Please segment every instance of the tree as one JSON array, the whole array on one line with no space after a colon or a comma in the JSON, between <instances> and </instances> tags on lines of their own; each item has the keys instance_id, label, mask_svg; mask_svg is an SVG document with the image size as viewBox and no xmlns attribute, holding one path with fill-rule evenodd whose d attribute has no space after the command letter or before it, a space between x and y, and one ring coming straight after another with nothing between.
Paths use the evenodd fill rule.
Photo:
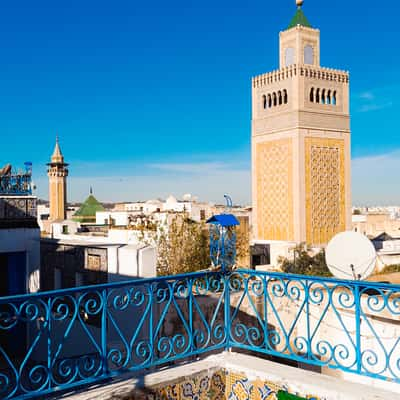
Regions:
<instances>
[{"instance_id":1,"label":"tree","mask_svg":"<svg viewBox=\"0 0 400 400\"><path fill-rule=\"evenodd\" d=\"M293 252L294 256L292 261L282 256L279 260L279 265L282 271L286 273L290 273L303 275L320 276L325 276L327 277L332 276L326 264L325 257L325 251L323 250L313 256L309 254L309 253L303 243L294 248Z\"/></svg>"},{"instance_id":2,"label":"tree","mask_svg":"<svg viewBox=\"0 0 400 400\"><path fill-rule=\"evenodd\" d=\"M156 241L158 253L157 268L159 275L172 275L196 271L210 267L208 231L204 223L198 223L188 218L186 214L181 215L176 215L172 220L167 227L160 228L158 236Z\"/></svg>"}]
</instances>

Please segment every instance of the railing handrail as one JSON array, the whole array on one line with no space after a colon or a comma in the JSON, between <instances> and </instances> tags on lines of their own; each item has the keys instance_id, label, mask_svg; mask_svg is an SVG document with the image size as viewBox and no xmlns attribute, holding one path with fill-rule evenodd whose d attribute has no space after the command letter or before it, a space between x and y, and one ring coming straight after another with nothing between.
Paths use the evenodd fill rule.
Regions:
<instances>
[{"instance_id":1,"label":"railing handrail","mask_svg":"<svg viewBox=\"0 0 400 400\"><path fill-rule=\"evenodd\" d=\"M101 284L87 285L69 288L45 291L41 291L34 293L32 293L0 297L0 304L12 300L19 300L21 299L26 300L32 298L39 298L48 297L52 295L68 294L89 291L107 289L114 289L123 287L129 285L134 285L163 282L164 281L178 280L192 278L200 277L208 275L216 275L221 274L217 271L206 270L202 271L168 276L164 276L149 278L134 278L121 281Z\"/></svg>"},{"instance_id":2,"label":"railing handrail","mask_svg":"<svg viewBox=\"0 0 400 400\"><path fill-rule=\"evenodd\" d=\"M276 272L262 271L247 269L239 269L231 272L233 274L236 272L240 273L244 273L252 275L258 275L274 277L281 279L293 279L307 281L314 281L335 284L342 284L347 286L360 287L367 287L379 289L400 289L400 284L396 284L380 282L370 281L354 280L350 280L340 279L332 277L324 277L309 275L303 275L287 273Z\"/></svg>"},{"instance_id":3,"label":"railing handrail","mask_svg":"<svg viewBox=\"0 0 400 400\"><path fill-rule=\"evenodd\" d=\"M207 270L171 276L143 278L0 298L0 355L2 362L0 375L0 398L5 392L5 398L28 398L93 383L132 371L137 371L213 351L234 348L248 350L271 356L275 356L370 377L400 382L400 339L395 325L384 325L400 319L400 285L263 271L239 269L226 272ZM30 334L23 344L16 339L21 329ZM22 362L12 350L17 344L23 352ZM81 331L79 339L71 333L76 325ZM378 321L375 317L381 312L387 321ZM381 335L386 326L386 335Z\"/></svg>"}]
</instances>

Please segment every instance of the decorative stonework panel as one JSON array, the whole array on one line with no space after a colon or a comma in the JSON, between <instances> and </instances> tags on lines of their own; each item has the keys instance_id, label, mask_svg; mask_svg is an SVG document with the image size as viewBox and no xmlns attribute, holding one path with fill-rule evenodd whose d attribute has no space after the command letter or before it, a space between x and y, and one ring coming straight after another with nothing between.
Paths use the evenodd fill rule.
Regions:
<instances>
[{"instance_id":1,"label":"decorative stonework panel","mask_svg":"<svg viewBox=\"0 0 400 400\"><path fill-rule=\"evenodd\" d=\"M305 175L306 181L306 231L307 243L312 244L326 244L337 233L345 230L345 176L344 153L344 140L316 138L305 138L305 153L306 171Z\"/></svg>"},{"instance_id":2,"label":"decorative stonework panel","mask_svg":"<svg viewBox=\"0 0 400 400\"><path fill-rule=\"evenodd\" d=\"M293 240L293 180L292 139L283 139L268 142L257 145L256 152L256 171L257 193L257 206L258 238L266 240L283 240L288 241Z\"/></svg>"}]
</instances>

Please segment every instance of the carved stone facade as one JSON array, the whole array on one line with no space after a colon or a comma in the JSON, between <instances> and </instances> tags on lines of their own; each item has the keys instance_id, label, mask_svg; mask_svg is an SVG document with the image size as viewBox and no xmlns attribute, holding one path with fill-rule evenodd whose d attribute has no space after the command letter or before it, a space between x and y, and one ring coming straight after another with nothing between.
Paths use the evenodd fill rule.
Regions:
<instances>
[{"instance_id":1,"label":"carved stone facade","mask_svg":"<svg viewBox=\"0 0 400 400\"><path fill-rule=\"evenodd\" d=\"M284 240L289 241L293 240L293 203L292 199L293 195L292 174L292 144L290 139L284 139L258 144L256 153L258 198L258 203L262 205L257 210L258 214L257 219L262 222L258 225L258 235L261 237L274 237L278 240Z\"/></svg>"},{"instance_id":2,"label":"carved stone facade","mask_svg":"<svg viewBox=\"0 0 400 400\"><path fill-rule=\"evenodd\" d=\"M312 138L306 138L306 204L307 238L307 243L321 244L326 243L336 234L346 229L345 191L344 140Z\"/></svg>"},{"instance_id":3,"label":"carved stone facade","mask_svg":"<svg viewBox=\"0 0 400 400\"><path fill-rule=\"evenodd\" d=\"M335 233L351 228L350 132L349 95L349 73L320 66L320 33L318 29L298 24L280 33L280 69L252 79L252 184L254 241L275 241L306 242L312 245L322 245L327 243Z\"/></svg>"}]
</instances>

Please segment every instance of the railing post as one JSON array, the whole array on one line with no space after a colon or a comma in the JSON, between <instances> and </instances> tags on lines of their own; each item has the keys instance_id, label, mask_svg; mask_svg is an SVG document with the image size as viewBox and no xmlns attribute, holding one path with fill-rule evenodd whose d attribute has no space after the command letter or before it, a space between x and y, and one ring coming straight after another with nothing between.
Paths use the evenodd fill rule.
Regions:
<instances>
[{"instance_id":1,"label":"railing post","mask_svg":"<svg viewBox=\"0 0 400 400\"><path fill-rule=\"evenodd\" d=\"M149 348L151 353L150 356L150 367L153 365L154 361L154 336L153 331L154 329L153 325L154 317L153 315L154 311L153 304L154 306L154 287L153 283L150 283L148 287L148 292L150 305L149 318Z\"/></svg>"},{"instance_id":2,"label":"railing post","mask_svg":"<svg viewBox=\"0 0 400 400\"><path fill-rule=\"evenodd\" d=\"M224 303L224 321L226 337L225 339L226 343L225 344L225 349L229 352L231 348L230 341L230 334L231 330L230 323L230 283L229 285L231 273L230 271L225 271L227 272L223 272L224 281L225 281Z\"/></svg>"},{"instance_id":3,"label":"railing post","mask_svg":"<svg viewBox=\"0 0 400 400\"><path fill-rule=\"evenodd\" d=\"M193 292L193 280L191 279L189 280L188 281L188 312L189 322L190 338L189 336L190 344L190 353L192 354L194 350L193 326Z\"/></svg>"},{"instance_id":4,"label":"railing post","mask_svg":"<svg viewBox=\"0 0 400 400\"><path fill-rule=\"evenodd\" d=\"M310 323L310 283L308 279L306 281L306 290L305 294L306 308L306 321L307 341L307 359L311 359L312 349L311 344Z\"/></svg>"},{"instance_id":5,"label":"railing post","mask_svg":"<svg viewBox=\"0 0 400 400\"><path fill-rule=\"evenodd\" d=\"M360 289L359 285L356 285L354 290L355 302L356 334L356 357L357 369L357 373L361 373L362 366L361 363L361 317L360 298L361 294L360 293Z\"/></svg>"},{"instance_id":6,"label":"railing post","mask_svg":"<svg viewBox=\"0 0 400 400\"><path fill-rule=\"evenodd\" d=\"M107 289L103 289L102 294L103 307L102 312L101 336L102 354L102 361L103 369L102 367L103 376L107 376L109 372L108 368L107 345L107 316L108 298L107 293L108 295Z\"/></svg>"},{"instance_id":7,"label":"railing post","mask_svg":"<svg viewBox=\"0 0 400 400\"><path fill-rule=\"evenodd\" d=\"M47 370L49 382L49 389L51 389L52 383L52 355L51 357L52 352L51 348L52 344L51 337L51 312L52 302L51 297L49 297L47 303L48 307L47 312L47 361Z\"/></svg>"}]
</instances>

